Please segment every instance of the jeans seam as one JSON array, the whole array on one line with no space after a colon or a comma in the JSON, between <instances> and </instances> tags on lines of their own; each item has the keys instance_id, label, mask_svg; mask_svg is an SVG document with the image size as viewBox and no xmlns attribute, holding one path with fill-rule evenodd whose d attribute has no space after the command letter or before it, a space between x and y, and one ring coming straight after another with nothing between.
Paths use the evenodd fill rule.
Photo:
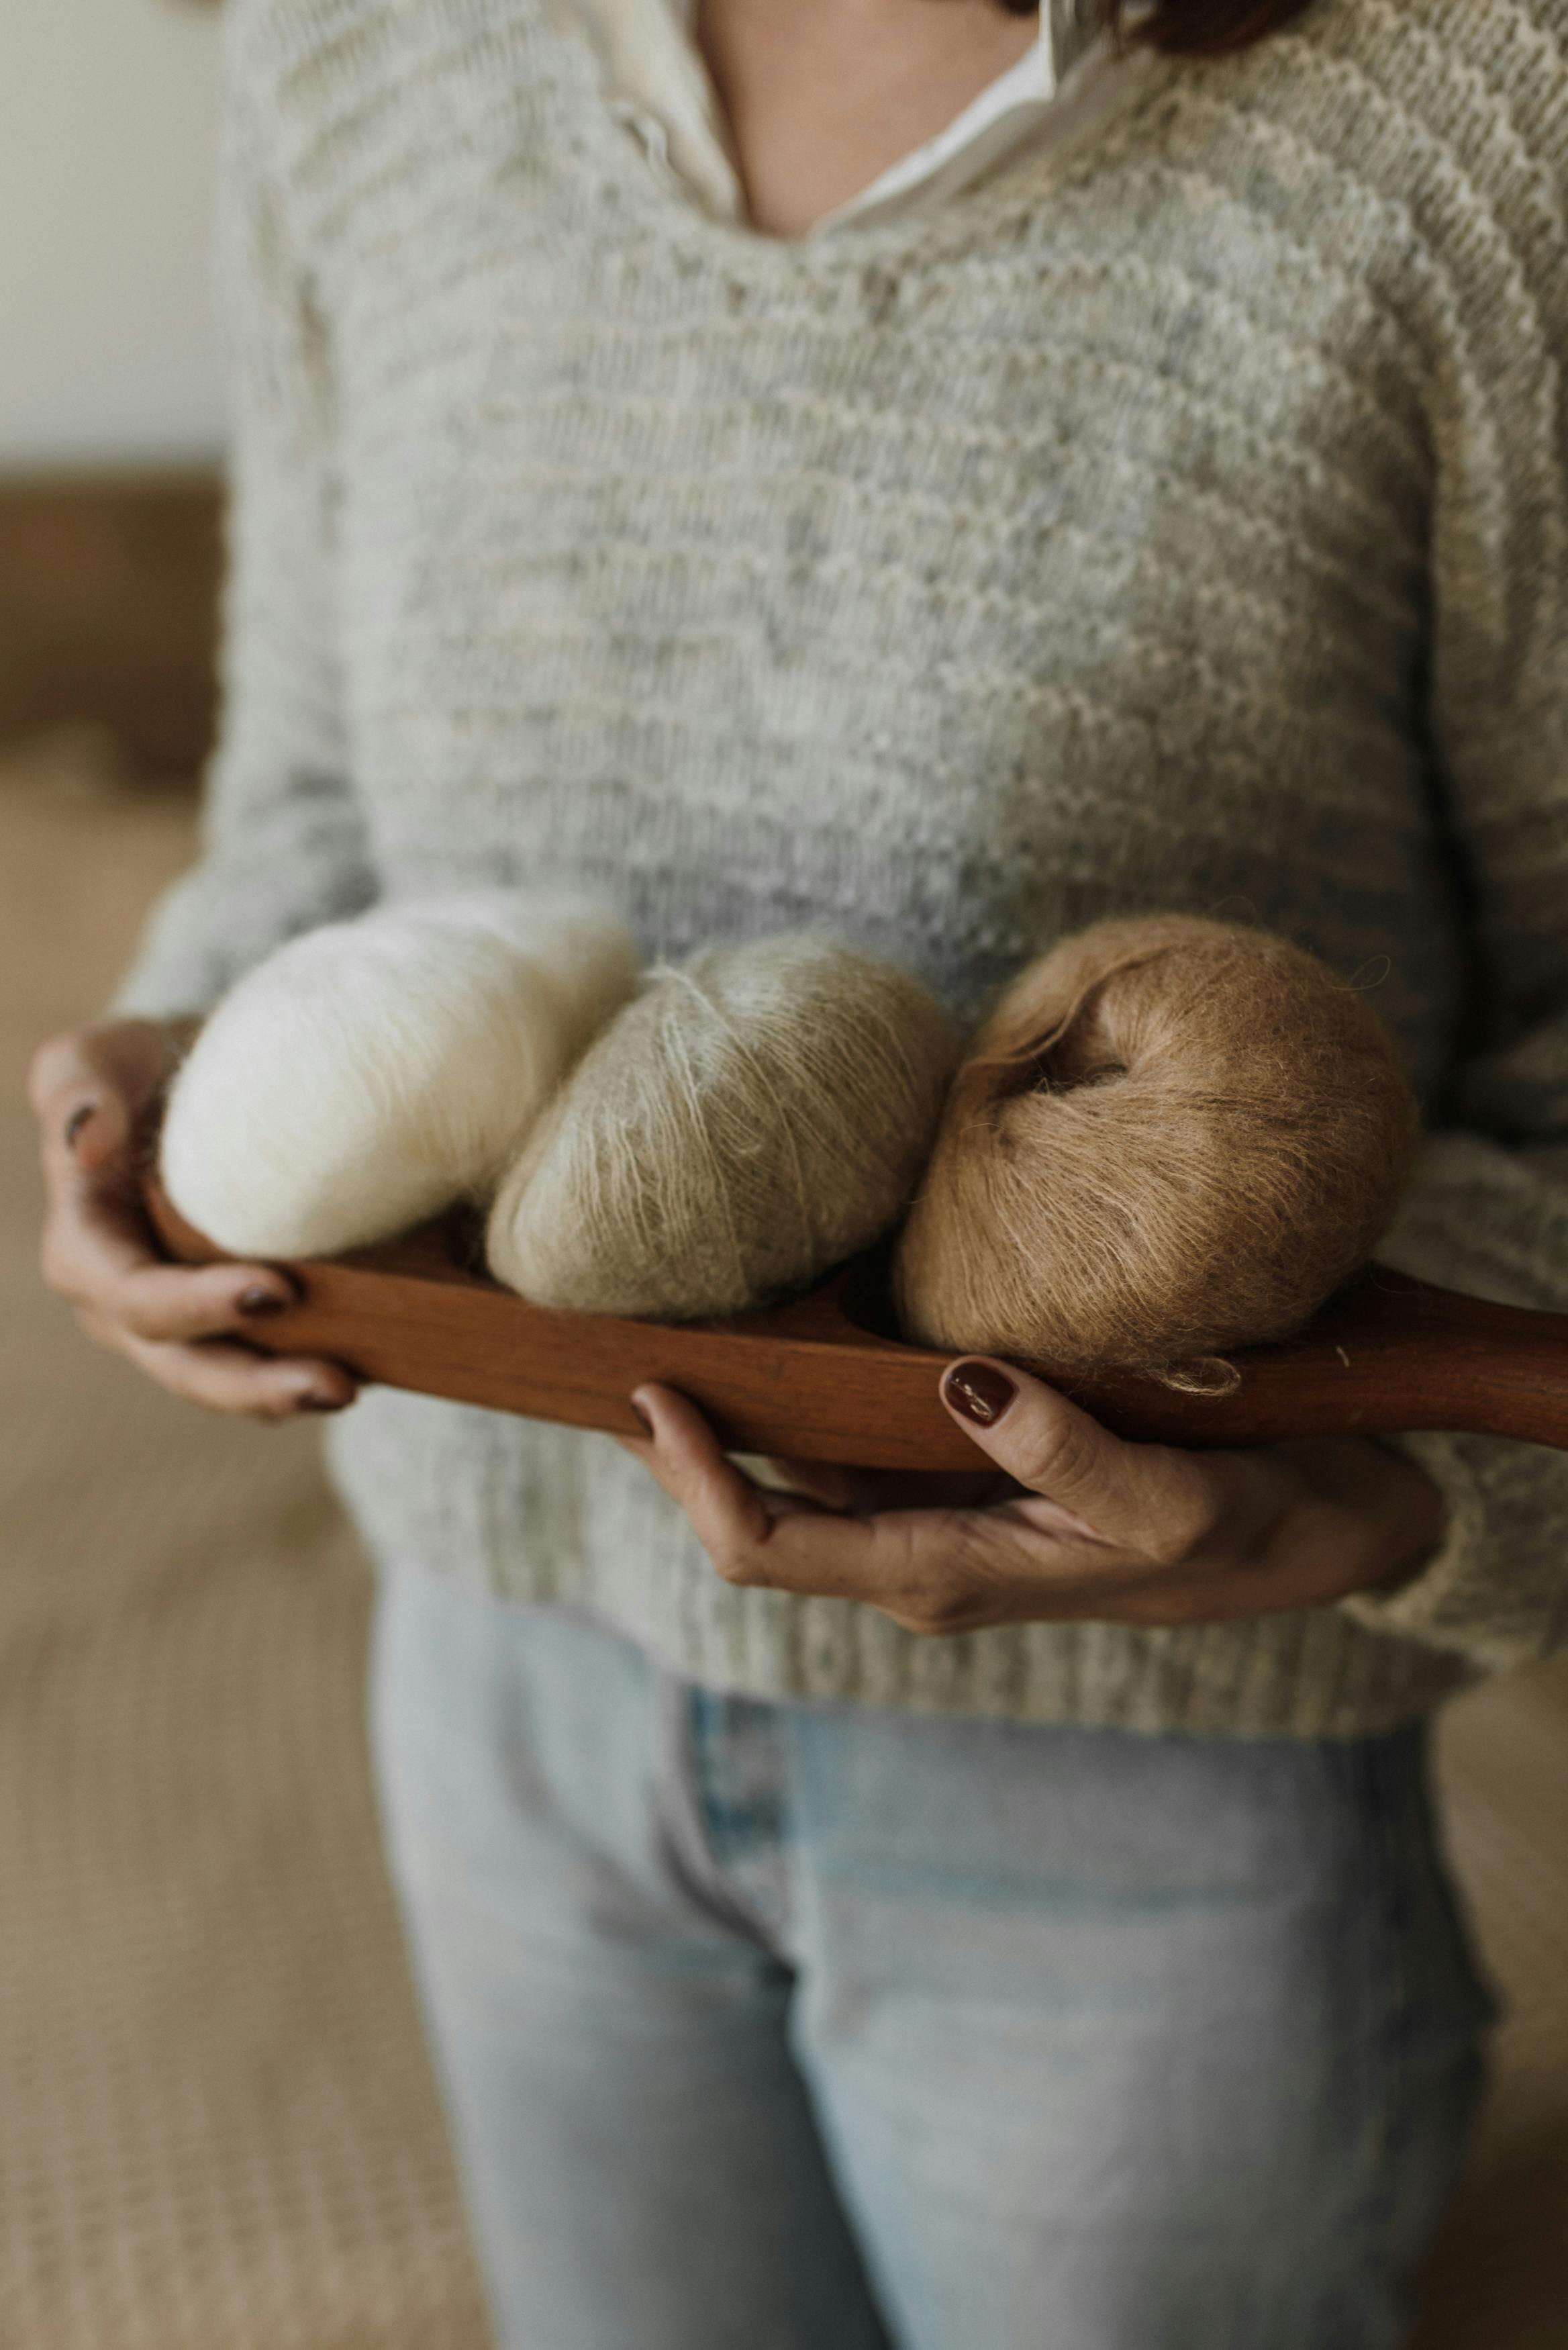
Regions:
<instances>
[{"instance_id":1,"label":"jeans seam","mask_svg":"<svg viewBox=\"0 0 1568 2350\"><path fill-rule=\"evenodd\" d=\"M718 1923L784 1965L770 1926L734 1884L710 1832L710 1779L696 1719L711 1693L668 1672L659 1674L659 1761L657 1811L665 1865L690 1894Z\"/></svg>"}]
</instances>

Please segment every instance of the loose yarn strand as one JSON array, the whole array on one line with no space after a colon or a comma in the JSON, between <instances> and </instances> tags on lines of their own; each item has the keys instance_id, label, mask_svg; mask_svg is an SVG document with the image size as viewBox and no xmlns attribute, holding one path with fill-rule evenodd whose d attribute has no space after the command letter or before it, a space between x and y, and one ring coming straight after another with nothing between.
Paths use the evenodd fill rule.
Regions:
<instances>
[{"instance_id":1,"label":"loose yarn strand","mask_svg":"<svg viewBox=\"0 0 1568 2350\"><path fill-rule=\"evenodd\" d=\"M781 1139L788 1151L802 1253L810 1253L815 1245L815 1229L804 1168L796 1142L791 1113L770 1076L765 1063L711 993L701 988L692 974L678 966L659 965L651 975L690 991L701 1003L709 1015L727 1036L737 1055L772 1103ZM694 1105L699 1096L693 1083L690 1098ZM737 1263L741 1258L737 1241Z\"/></svg>"},{"instance_id":2,"label":"loose yarn strand","mask_svg":"<svg viewBox=\"0 0 1568 2350\"><path fill-rule=\"evenodd\" d=\"M726 1182L723 1160L701 1112L701 1088L693 1061L692 1040L681 1034L678 1024L665 1023L660 1031L671 1056L672 1073L679 1081L676 1097L683 1100L688 1110L692 1135L702 1154L708 1181L697 1188L715 1203L718 1221L730 1253L734 1286L742 1289L746 1276L746 1259L732 1188ZM659 966L651 976L660 983L687 986L712 1016L718 1014L712 1000L687 973L669 965ZM639 1214L639 1233L645 1246L652 1243L652 1230Z\"/></svg>"}]
</instances>

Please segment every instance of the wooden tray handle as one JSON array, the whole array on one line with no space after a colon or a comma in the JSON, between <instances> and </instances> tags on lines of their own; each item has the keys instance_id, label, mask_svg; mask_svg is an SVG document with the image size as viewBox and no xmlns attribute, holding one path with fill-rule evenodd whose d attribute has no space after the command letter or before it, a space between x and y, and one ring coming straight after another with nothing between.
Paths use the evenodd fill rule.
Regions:
<instances>
[{"instance_id":1,"label":"wooden tray handle","mask_svg":"<svg viewBox=\"0 0 1568 2350\"><path fill-rule=\"evenodd\" d=\"M857 1259L802 1301L750 1316L677 1326L535 1307L462 1263L460 1230L450 1219L371 1250L291 1265L301 1303L267 1321L266 1351L320 1353L342 1361L358 1378L551 1421L621 1433L639 1432L627 1397L643 1380L674 1385L704 1409L731 1450L888 1468L973 1469L976 1452L940 1404L937 1381L949 1357L904 1344L879 1328L875 1263ZM1192 1397L1131 1375L1091 1379L1031 1363L1122 1435L1200 1446L1258 1444L1290 1436L1425 1430L1475 1430L1568 1449L1568 1316L1482 1303L1373 1265L1338 1291L1303 1332L1286 1342L1237 1352L1241 1386L1228 1397ZM151 1179L147 1211L164 1247L179 1262L217 1262L224 1254L183 1223Z\"/></svg>"}]
</instances>

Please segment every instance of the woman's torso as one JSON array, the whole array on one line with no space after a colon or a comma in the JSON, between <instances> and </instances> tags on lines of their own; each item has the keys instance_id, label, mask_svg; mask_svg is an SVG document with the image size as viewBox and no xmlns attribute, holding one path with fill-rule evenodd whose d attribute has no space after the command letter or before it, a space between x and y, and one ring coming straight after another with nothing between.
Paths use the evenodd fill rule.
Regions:
<instances>
[{"instance_id":1,"label":"woman's torso","mask_svg":"<svg viewBox=\"0 0 1568 2350\"><path fill-rule=\"evenodd\" d=\"M1397 194L1400 152L1374 86L1326 119L1324 79L1273 45L1226 67L1145 68L1110 120L1078 147L1020 161L935 214L791 245L708 220L605 102L589 42L535 6L472 0L462 9L348 7L357 36L304 62L287 96L301 128L288 195L331 343L341 474L339 596L352 761L384 886L395 894L481 875L585 884L623 907L652 952L810 923L908 961L966 1013L1053 935L1107 910L1170 904L1262 920L1370 975L1422 1082L1437 1074L1458 988L1451 898L1423 713L1432 457L1426 405L1445 314L1412 255Z\"/></svg>"}]
</instances>

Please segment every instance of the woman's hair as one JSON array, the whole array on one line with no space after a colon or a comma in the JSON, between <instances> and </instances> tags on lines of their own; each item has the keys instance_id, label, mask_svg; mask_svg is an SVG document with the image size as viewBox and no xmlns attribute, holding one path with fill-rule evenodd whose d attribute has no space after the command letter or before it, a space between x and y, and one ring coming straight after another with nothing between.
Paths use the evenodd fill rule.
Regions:
<instances>
[{"instance_id":1,"label":"woman's hair","mask_svg":"<svg viewBox=\"0 0 1568 2350\"><path fill-rule=\"evenodd\" d=\"M1313 0L1153 0L1153 6L1126 28L1127 36L1172 54L1215 55L1249 46L1303 12ZM1128 0L1089 0L1109 26L1121 32L1128 9ZM1038 0L1002 0L1011 14L1036 14Z\"/></svg>"}]
</instances>

